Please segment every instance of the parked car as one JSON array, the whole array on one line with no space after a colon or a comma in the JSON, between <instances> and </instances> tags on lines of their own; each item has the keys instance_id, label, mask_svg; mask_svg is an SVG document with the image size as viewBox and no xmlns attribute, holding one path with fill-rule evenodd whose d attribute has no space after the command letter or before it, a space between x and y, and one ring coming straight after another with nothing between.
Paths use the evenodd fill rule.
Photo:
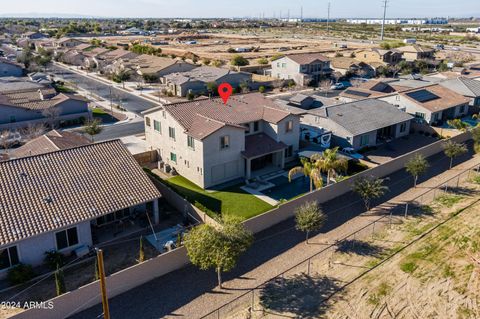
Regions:
<instances>
[{"instance_id":1,"label":"parked car","mask_svg":"<svg viewBox=\"0 0 480 319\"><path fill-rule=\"evenodd\" d=\"M10 131L1 135L0 136L0 145L9 145L11 146L16 145L21 143L22 137L21 139L21 134L18 132L12 132Z\"/></svg>"},{"instance_id":2,"label":"parked car","mask_svg":"<svg viewBox=\"0 0 480 319\"><path fill-rule=\"evenodd\" d=\"M349 82L343 81L344 82L339 82L332 85L330 89L333 90L342 90L346 88L350 87L353 85Z\"/></svg>"},{"instance_id":3,"label":"parked car","mask_svg":"<svg viewBox=\"0 0 480 319\"><path fill-rule=\"evenodd\" d=\"M350 157L357 160L363 159L365 157L361 154L357 153L354 149L350 147L346 147L341 150L341 153Z\"/></svg>"},{"instance_id":4,"label":"parked car","mask_svg":"<svg viewBox=\"0 0 480 319\"><path fill-rule=\"evenodd\" d=\"M460 48L456 47L452 47L452 50L455 51L460 51Z\"/></svg>"},{"instance_id":5,"label":"parked car","mask_svg":"<svg viewBox=\"0 0 480 319\"><path fill-rule=\"evenodd\" d=\"M435 44L435 49L438 50L444 50L444 45L442 44L437 44L436 46Z\"/></svg>"}]
</instances>

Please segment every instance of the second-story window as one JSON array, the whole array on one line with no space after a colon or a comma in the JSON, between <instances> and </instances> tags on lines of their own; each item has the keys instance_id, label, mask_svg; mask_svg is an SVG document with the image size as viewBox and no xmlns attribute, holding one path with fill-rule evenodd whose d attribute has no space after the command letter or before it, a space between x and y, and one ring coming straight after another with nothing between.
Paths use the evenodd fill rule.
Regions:
<instances>
[{"instance_id":1,"label":"second-story window","mask_svg":"<svg viewBox=\"0 0 480 319\"><path fill-rule=\"evenodd\" d=\"M289 133L287 132L292 132L293 130L293 121L291 120L289 121L287 121L286 126L286 132Z\"/></svg>"},{"instance_id":2,"label":"second-story window","mask_svg":"<svg viewBox=\"0 0 480 319\"><path fill-rule=\"evenodd\" d=\"M154 121L154 130L160 133L161 133L161 123L159 121L155 120Z\"/></svg>"},{"instance_id":3,"label":"second-story window","mask_svg":"<svg viewBox=\"0 0 480 319\"><path fill-rule=\"evenodd\" d=\"M193 137L189 136L187 136L187 145L190 149L194 150L195 148L195 141Z\"/></svg>"},{"instance_id":4,"label":"second-story window","mask_svg":"<svg viewBox=\"0 0 480 319\"><path fill-rule=\"evenodd\" d=\"M175 128L171 127L169 127L169 137L174 140L175 140Z\"/></svg>"},{"instance_id":5,"label":"second-story window","mask_svg":"<svg viewBox=\"0 0 480 319\"><path fill-rule=\"evenodd\" d=\"M145 123L147 127L150 127L151 126L151 122L149 117L145 117Z\"/></svg>"},{"instance_id":6,"label":"second-story window","mask_svg":"<svg viewBox=\"0 0 480 319\"><path fill-rule=\"evenodd\" d=\"M220 137L220 147L221 149L225 149L229 148L230 143L229 140L229 136L227 135Z\"/></svg>"}]
</instances>

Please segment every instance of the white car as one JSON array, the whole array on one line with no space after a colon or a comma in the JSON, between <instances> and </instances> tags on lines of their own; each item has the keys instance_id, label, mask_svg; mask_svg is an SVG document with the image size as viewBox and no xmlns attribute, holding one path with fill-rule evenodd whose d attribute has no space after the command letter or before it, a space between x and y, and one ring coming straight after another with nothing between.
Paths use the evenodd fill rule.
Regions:
<instances>
[{"instance_id":1,"label":"white car","mask_svg":"<svg viewBox=\"0 0 480 319\"><path fill-rule=\"evenodd\" d=\"M455 51L460 51L460 48L456 47L452 47L452 50Z\"/></svg>"},{"instance_id":2,"label":"white car","mask_svg":"<svg viewBox=\"0 0 480 319\"><path fill-rule=\"evenodd\" d=\"M330 88L332 90L341 90L345 88L345 85L342 83L341 82L333 84Z\"/></svg>"},{"instance_id":3,"label":"white car","mask_svg":"<svg viewBox=\"0 0 480 319\"><path fill-rule=\"evenodd\" d=\"M348 156L358 160L362 159L365 157L361 154L357 153L354 149L350 147L346 147L341 150L341 154L342 153Z\"/></svg>"}]
</instances>

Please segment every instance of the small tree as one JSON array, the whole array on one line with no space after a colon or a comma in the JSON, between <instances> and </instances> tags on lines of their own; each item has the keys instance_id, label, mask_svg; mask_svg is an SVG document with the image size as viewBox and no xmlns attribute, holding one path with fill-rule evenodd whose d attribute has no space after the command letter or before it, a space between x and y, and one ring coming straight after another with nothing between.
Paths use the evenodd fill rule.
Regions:
<instances>
[{"instance_id":1,"label":"small tree","mask_svg":"<svg viewBox=\"0 0 480 319\"><path fill-rule=\"evenodd\" d=\"M266 91L266 87L265 86L261 86L260 85L259 90L260 93L264 93Z\"/></svg>"},{"instance_id":2,"label":"small tree","mask_svg":"<svg viewBox=\"0 0 480 319\"><path fill-rule=\"evenodd\" d=\"M249 61L247 59L240 55L234 55L231 60L231 62L230 62L232 66L244 66L249 65Z\"/></svg>"},{"instance_id":3,"label":"small tree","mask_svg":"<svg viewBox=\"0 0 480 319\"><path fill-rule=\"evenodd\" d=\"M263 57L264 58L259 58L257 61L258 64L263 65L267 65L269 63L267 58Z\"/></svg>"},{"instance_id":4,"label":"small tree","mask_svg":"<svg viewBox=\"0 0 480 319\"><path fill-rule=\"evenodd\" d=\"M388 187L383 185L384 179L375 178L373 176L369 178L365 177L356 179L353 186L353 191L360 195L364 202L365 207L367 211L371 209L370 208L371 200L382 197L389 189Z\"/></svg>"},{"instance_id":5,"label":"small tree","mask_svg":"<svg viewBox=\"0 0 480 319\"><path fill-rule=\"evenodd\" d=\"M306 233L306 244L308 244L309 236L310 232L316 231L320 229L324 224L326 219L326 215L320 209L317 202L313 201L312 202L308 202L299 207L295 211L296 229Z\"/></svg>"},{"instance_id":6,"label":"small tree","mask_svg":"<svg viewBox=\"0 0 480 319\"><path fill-rule=\"evenodd\" d=\"M319 82L319 87L324 93L327 98L328 95L328 91L330 90L331 84L331 80L325 79Z\"/></svg>"},{"instance_id":7,"label":"small tree","mask_svg":"<svg viewBox=\"0 0 480 319\"><path fill-rule=\"evenodd\" d=\"M48 119L48 123L51 129L55 129L58 117L60 116L61 112L61 111L59 108L55 107L49 107L51 108L44 109L41 114L46 118Z\"/></svg>"},{"instance_id":8,"label":"small tree","mask_svg":"<svg viewBox=\"0 0 480 319\"><path fill-rule=\"evenodd\" d=\"M323 186L323 182L320 170L316 166L316 162L313 160L305 158L300 158L302 166L298 166L291 169L288 174L289 182L291 182L294 176L300 174L304 174L304 176L308 177L310 181L310 192L314 191L313 190L313 184L316 188L320 188Z\"/></svg>"},{"instance_id":9,"label":"small tree","mask_svg":"<svg viewBox=\"0 0 480 319\"><path fill-rule=\"evenodd\" d=\"M100 124L101 123L99 119L88 120L84 127L84 132L89 135L90 135L92 142L94 142L94 135L95 135L99 134L102 130L102 126L101 128Z\"/></svg>"},{"instance_id":10,"label":"small tree","mask_svg":"<svg viewBox=\"0 0 480 319\"><path fill-rule=\"evenodd\" d=\"M451 169L453 165L453 161L455 157L465 154L468 150L466 145L462 143L457 143L453 141L450 140L445 143L443 147L445 155L450 158L450 164L449 168Z\"/></svg>"},{"instance_id":11,"label":"small tree","mask_svg":"<svg viewBox=\"0 0 480 319\"><path fill-rule=\"evenodd\" d=\"M419 154L417 154L405 164L406 171L412 175L414 179L414 187L418 186L417 185L418 177L422 174L426 172L429 167L428 161L427 161L423 155Z\"/></svg>"},{"instance_id":12,"label":"small tree","mask_svg":"<svg viewBox=\"0 0 480 319\"><path fill-rule=\"evenodd\" d=\"M201 269L206 270L212 268L216 269L219 288L222 289L222 282L221 273L232 270L235 266L240 255L246 251L253 241L253 235L248 231L244 227L240 220L230 217L224 218L221 227L217 229L212 225L204 224L194 227L185 237L184 243L189 257L192 263Z\"/></svg>"},{"instance_id":13,"label":"small tree","mask_svg":"<svg viewBox=\"0 0 480 319\"><path fill-rule=\"evenodd\" d=\"M468 124L464 122L460 119L451 119L453 120L448 120L447 123L449 126L455 129L462 131L466 131L468 127Z\"/></svg>"},{"instance_id":14,"label":"small tree","mask_svg":"<svg viewBox=\"0 0 480 319\"><path fill-rule=\"evenodd\" d=\"M214 82L208 82L206 85L208 91L212 96L216 94L218 86L216 82L212 81Z\"/></svg>"},{"instance_id":15,"label":"small tree","mask_svg":"<svg viewBox=\"0 0 480 319\"><path fill-rule=\"evenodd\" d=\"M57 269L55 273L55 277L56 293L58 297L66 292L66 288L64 276L63 271L61 268L57 268Z\"/></svg>"},{"instance_id":16,"label":"small tree","mask_svg":"<svg viewBox=\"0 0 480 319\"><path fill-rule=\"evenodd\" d=\"M143 241L143 236L140 237L139 251L139 255L138 262L140 263L144 262L145 258L145 255Z\"/></svg>"},{"instance_id":17,"label":"small tree","mask_svg":"<svg viewBox=\"0 0 480 319\"><path fill-rule=\"evenodd\" d=\"M348 162L346 159L338 157L338 147L331 149L327 149L323 151L321 155L317 160L317 167L323 172L327 173L327 185L329 185L331 178L337 176L339 171L346 172L348 168Z\"/></svg>"}]
</instances>

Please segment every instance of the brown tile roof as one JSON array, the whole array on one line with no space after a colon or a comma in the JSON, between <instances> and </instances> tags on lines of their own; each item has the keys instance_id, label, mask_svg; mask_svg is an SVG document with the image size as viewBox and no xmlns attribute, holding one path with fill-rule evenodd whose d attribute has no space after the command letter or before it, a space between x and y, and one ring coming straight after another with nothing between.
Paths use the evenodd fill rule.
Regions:
<instances>
[{"instance_id":1,"label":"brown tile roof","mask_svg":"<svg viewBox=\"0 0 480 319\"><path fill-rule=\"evenodd\" d=\"M299 64L303 65L305 64L309 64L313 62L318 60L324 62L328 62L329 60L327 57L322 54L318 53L305 53L301 54L296 54L285 56L288 58Z\"/></svg>"},{"instance_id":2,"label":"brown tile roof","mask_svg":"<svg viewBox=\"0 0 480 319\"><path fill-rule=\"evenodd\" d=\"M405 46L397 48L396 50L403 52L416 53L431 52L435 51L432 49L427 47L423 47L419 45L408 45L410 46Z\"/></svg>"},{"instance_id":3,"label":"brown tile roof","mask_svg":"<svg viewBox=\"0 0 480 319\"><path fill-rule=\"evenodd\" d=\"M242 155L246 158L253 158L261 156L282 150L288 147L282 142L278 142L273 139L269 136L260 132L259 134L250 135L245 137L245 151L242 152Z\"/></svg>"},{"instance_id":4,"label":"brown tile roof","mask_svg":"<svg viewBox=\"0 0 480 319\"><path fill-rule=\"evenodd\" d=\"M331 66L335 68L344 69L348 69L354 65L357 65L361 62L353 58L345 57L334 57L331 62Z\"/></svg>"},{"instance_id":5,"label":"brown tile roof","mask_svg":"<svg viewBox=\"0 0 480 319\"><path fill-rule=\"evenodd\" d=\"M119 139L45 154L0 162L0 179L2 187L0 189L0 245L4 245L30 237L89 220L119 210L154 200L161 195Z\"/></svg>"},{"instance_id":6,"label":"brown tile roof","mask_svg":"<svg viewBox=\"0 0 480 319\"><path fill-rule=\"evenodd\" d=\"M231 96L226 106L220 98L207 98L193 101L170 104L164 106L165 110L171 114L185 129L186 133L197 139L203 139L224 126L232 126L244 129L243 124L255 121L262 120L272 123L277 123L292 113L283 109L273 101L266 98L260 93L251 93ZM145 114L159 109L158 107L145 112Z\"/></svg>"},{"instance_id":7,"label":"brown tile roof","mask_svg":"<svg viewBox=\"0 0 480 319\"><path fill-rule=\"evenodd\" d=\"M12 150L9 155L11 159L43 154L60 150L67 149L89 144L91 143L89 139L77 133L65 131L52 130L43 135L36 138L28 142L19 148Z\"/></svg>"},{"instance_id":8,"label":"brown tile roof","mask_svg":"<svg viewBox=\"0 0 480 319\"><path fill-rule=\"evenodd\" d=\"M401 93L401 95L419 105L432 112L436 112L447 109L464 104L468 104L471 100L451 90L437 84L430 86L421 88L407 91ZM429 100L423 103L413 98L412 97L412 93L415 94L415 92L419 92L421 91L425 91L438 97L434 99Z\"/></svg>"},{"instance_id":9,"label":"brown tile roof","mask_svg":"<svg viewBox=\"0 0 480 319\"><path fill-rule=\"evenodd\" d=\"M76 95L61 93L57 94L54 88L48 87L38 89L30 89L14 91L4 92L0 94L0 103L7 105L18 107L31 110L44 110L55 106L70 99L77 100L86 101L83 97Z\"/></svg>"}]
</instances>

